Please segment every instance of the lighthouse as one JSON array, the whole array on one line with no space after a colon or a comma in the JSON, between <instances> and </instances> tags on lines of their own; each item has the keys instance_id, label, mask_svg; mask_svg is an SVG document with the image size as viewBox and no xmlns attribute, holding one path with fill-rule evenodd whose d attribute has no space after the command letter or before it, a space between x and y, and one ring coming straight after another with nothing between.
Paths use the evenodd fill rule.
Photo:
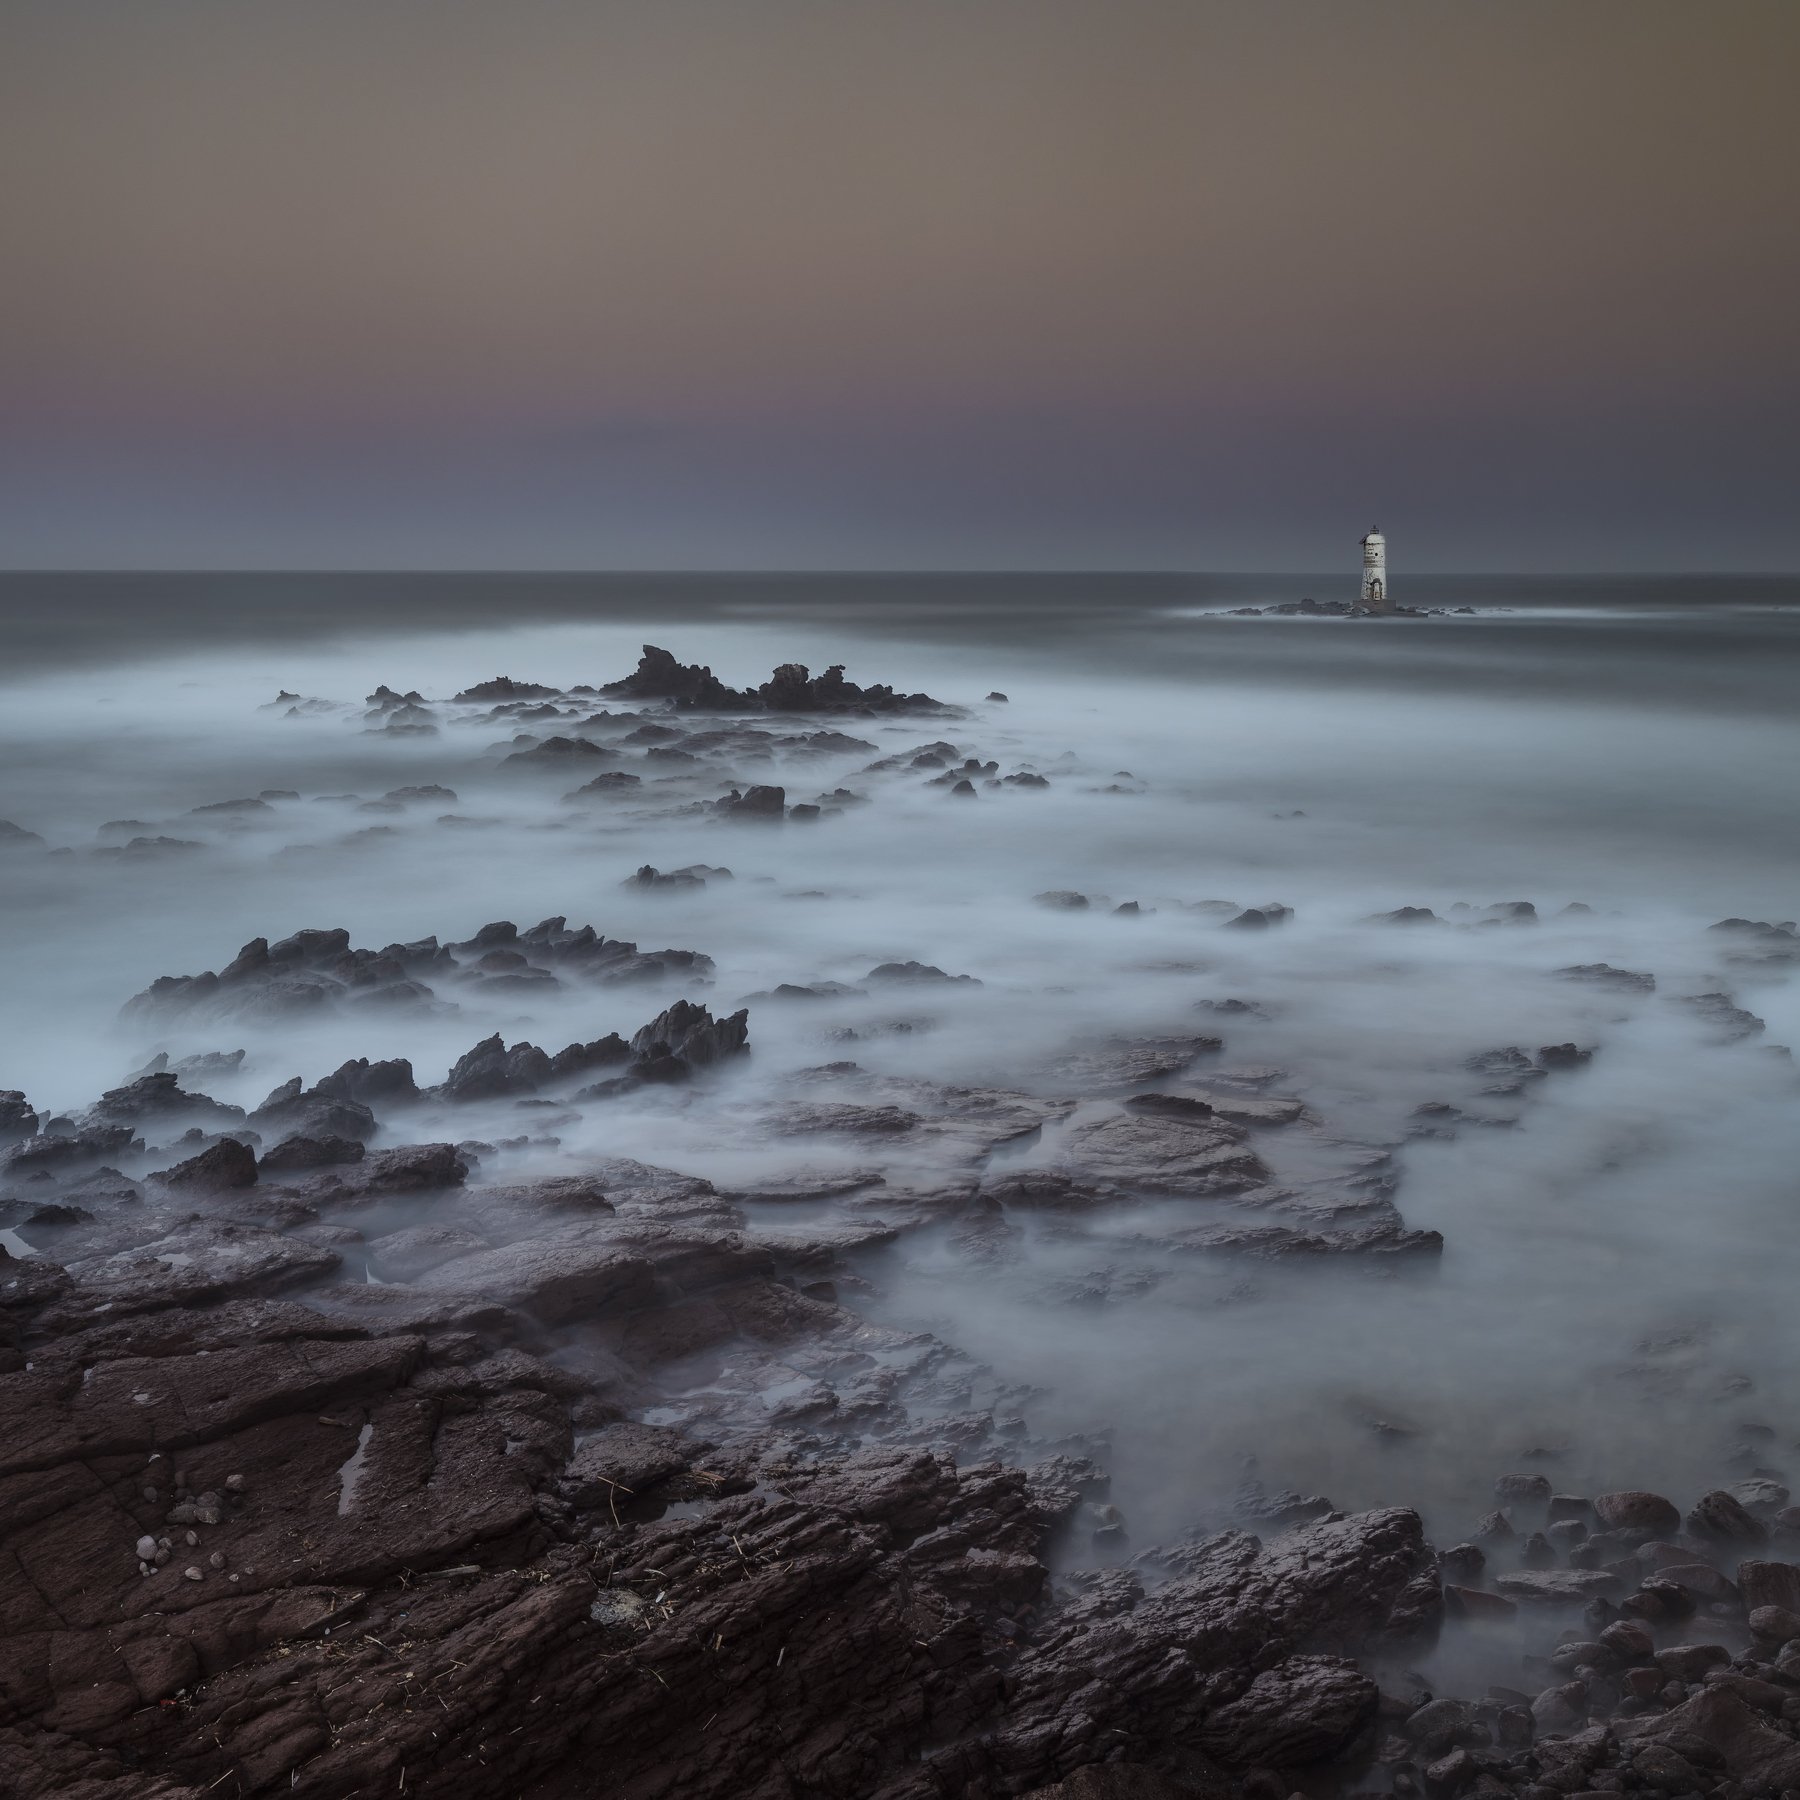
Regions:
<instances>
[{"instance_id":1,"label":"lighthouse","mask_svg":"<svg viewBox=\"0 0 1800 1800\"><path fill-rule=\"evenodd\" d=\"M1361 605L1373 612L1390 611L1386 566L1386 541L1377 526L1361 539L1362 556Z\"/></svg>"}]
</instances>

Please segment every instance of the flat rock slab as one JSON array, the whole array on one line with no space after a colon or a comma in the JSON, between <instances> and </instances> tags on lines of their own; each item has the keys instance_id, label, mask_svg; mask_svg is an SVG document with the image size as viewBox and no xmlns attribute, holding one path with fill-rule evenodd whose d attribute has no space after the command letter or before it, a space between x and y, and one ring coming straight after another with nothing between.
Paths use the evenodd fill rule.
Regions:
<instances>
[{"instance_id":1,"label":"flat rock slab","mask_svg":"<svg viewBox=\"0 0 1800 1800\"><path fill-rule=\"evenodd\" d=\"M408 1227L370 1241L368 1248L369 1269L382 1282L410 1283L443 1264L491 1249L491 1243L476 1234L456 1226L430 1224Z\"/></svg>"},{"instance_id":2,"label":"flat rock slab","mask_svg":"<svg viewBox=\"0 0 1800 1800\"><path fill-rule=\"evenodd\" d=\"M582 1222L507 1246L482 1250L455 1257L420 1274L417 1285L427 1290L479 1295L554 1323L609 1317L650 1304L655 1296L655 1272L649 1260L622 1247L613 1228Z\"/></svg>"},{"instance_id":3,"label":"flat rock slab","mask_svg":"<svg viewBox=\"0 0 1800 1800\"><path fill-rule=\"evenodd\" d=\"M606 1427L580 1444L571 1458L565 1479L571 1498L576 1505L606 1505L615 1499L639 1495L687 1468L711 1445L675 1429L634 1422L623 1422Z\"/></svg>"},{"instance_id":4,"label":"flat rock slab","mask_svg":"<svg viewBox=\"0 0 1800 1800\"><path fill-rule=\"evenodd\" d=\"M1499 1593L1522 1603L1549 1605L1573 1605L1598 1597L1613 1597L1624 1591L1625 1583L1620 1577L1598 1570L1527 1570L1496 1575L1493 1585Z\"/></svg>"},{"instance_id":5,"label":"flat rock slab","mask_svg":"<svg viewBox=\"0 0 1800 1800\"><path fill-rule=\"evenodd\" d=\"M1053 1164L1079 1180L1106 1182L1147 1191L1202 1197L1230 1195L1270 1181L1270 1172L1245 1144L1241 1128L1209 1119L1193 1121L1122 1113L1073 1126L1059 1144Z\"/></svg>"},{"instance_id":6,"label":"flat rock slab","mask_svg":"<svg viewBox=\"0 0 1800 1800\"><path fill-rule=\"evenodd\" d=\"M146 1244L69 1264L70 1273L84 1292L115 1310L136 1310L184 1304L252 1292L314 1278L334 1270L340 1260L337 1253L255 1225L194 1221Z\"/></svg>"}]
</instances>

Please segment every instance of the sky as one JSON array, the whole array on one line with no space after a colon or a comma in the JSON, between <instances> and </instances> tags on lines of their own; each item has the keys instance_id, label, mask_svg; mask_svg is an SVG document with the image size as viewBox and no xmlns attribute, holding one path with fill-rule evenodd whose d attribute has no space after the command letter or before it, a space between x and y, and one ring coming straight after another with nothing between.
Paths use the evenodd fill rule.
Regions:
<instances>
[{"instance_id":1,"label":"sky","mask_svg":"<svg viewBox=\"0 0 1800 1800\"><path fill-rule=\"evenodd\" d=\"M1800 7L1791 0L334 0L330 0L0 0L0 567L1332 569L1377 522L1401 571L1800 569Z\"/></svg>"}]
</instances>

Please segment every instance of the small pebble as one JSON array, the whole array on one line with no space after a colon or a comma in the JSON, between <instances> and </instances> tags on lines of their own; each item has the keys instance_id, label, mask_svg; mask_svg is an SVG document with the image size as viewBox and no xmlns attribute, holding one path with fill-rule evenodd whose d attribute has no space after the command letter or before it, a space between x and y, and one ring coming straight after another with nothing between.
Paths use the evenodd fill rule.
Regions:
<instances>
[{"instance_id":1,"label":"small pebble","mask_svg":"<svg viewBox=\"0 0 1800 1800\"><path fill-rule=\"evenodd\" d=\"M208 1557L209 1565L216 1570L225 1568L226 1559L223 1553L215 1551Z\"/></svg>"},{"instance_id":2,"label":"small pebble","mask_svg":"<svg viewBox=\"0 0 1800 1800\"><path fill-rule=\"evenodd\" d=\"M199 1540L196 1532L190 1529L185 1534L185 1541L188 1546L196 1546Z\"/></svg>"},{"instance_id":3,"label":"small pebble","mask_svg":"<svg viewBox=\"0 0 1800 1800\"><path fill-rule=\"evenodd\" d=\"M203 1580L203 1572L199 1566L190 1565L184 1571L185 1578L197 1582Z\"/></svg>"},{"instance_id":4,"label":"small pebble","mask_svg":"<svg viewBox=\"0 0 1800 1800\"><path fill-rule=\"evenodd\" d=\"M158 1567L166 1565L172 1559L172 1551L167 1545L158 1548L153 1559Z\"/></svg>"},{"instance_id":5,"label":"small pebble","mask_svg":"<svg viewBox=\"0 0 1800 1800\"><path fill-rule=\"evenodd\" d=\"M234 1473L227 1476L224 1487L233 1492L242 1492L246 1486L245 1478L240 1473Z\"/></svg>"},{"instance_id":6,"label":"small pebble","mask_svg":"<svg viewBox=\"0 0 1800 1800\"><path fill-rule=\"evenodd\" d=\"M147 1485L141 1489L143 1500L154 1505L159 1499L159 1491L155 1486Z\"/></svg>"},{"instance_id":7,"label":"small pebble","mask_svg":"<svg viewBox=\"0 0 1800 1800\"><path fill-rule=\"evenodd\" d=\"M156 1539L149 1535L143 1535L136 1542L136 1552L141 1561L148 1561L152 1560L158 1547Z\"/></svg>"}]
</instances>

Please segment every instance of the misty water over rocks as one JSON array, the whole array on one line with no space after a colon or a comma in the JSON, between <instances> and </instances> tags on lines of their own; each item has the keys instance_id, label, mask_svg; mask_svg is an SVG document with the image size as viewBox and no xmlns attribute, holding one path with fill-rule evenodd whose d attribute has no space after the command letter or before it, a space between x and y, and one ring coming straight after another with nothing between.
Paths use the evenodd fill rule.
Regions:
<instances>
[{"instance_id":1,"label":"misty water over rocks","mask_svg":"<svg viewBox=\"0 0 1800 1800\"><path fill-rule=\"evenodd\" d=\"M1185 1724L1029 1755L984 1719L968 1665L918 1743L939 1793L1015 1793L1120 1755L1176 1774L1312 1765L1359 1740L1375 1700L1311 1648L1393 1656L1384 1719L1409 1680L1470 1697L1591 1673L1542 1732L1614 1713L1635 1647L1529 1668L1592 1602L1610 1609L1638 1586L1616 1570L1704 1494L1737 1489L1694 1524L1687 1606L1744 1649L1742 1555L1777 1556L1800 1432L1791 1338L1796 1117L1791 678L1797 629L1779 591L1441 593L1512 610L1414 620L1226 617L1223 602L1290 598L1096 583L1089 595L930 581L835 596L820 583L509 594L499 581L433 609L406 583L322 601L307 621L255 595L176 606L152 655L130 643L129 587L79 597L60 633L34 593L33 669L6 689L0 985L8 997L0 1136L19 1373L168 1355L127 1320L182 1317L190 1352L315 1337L337 1357L406 1340L432 1369L368 1374L313 1402L333 1521L409 1502L394 1396L496 1355L536 1361L499 1439L524 1501L392 1551L406 1567L493 1567L529 1518L568 1546L591 1515L627 1570L648 1490L673 1480L664 1531L831 1481L843 1457L954 1453L905 1504L1010 1571L981 1602L1014 1694L1047 1684L1038 1556L1079 1610L1131 1565L1154 1585L1198 1534L1356 1515L1357 1629L1292 1628L1294 1654ZM86 1709L9 1676L14 1708L195 1792L226 1765L163 1756L137 1708L196 1694L232 1658L205 1650ZM234 1751L237 1791L351 1792L345 1718ZM132 1582L246 1586L169 1543L167 1488L115 1532ZM1413 1617L1429 1551L1485 1541L1449 1566L1451 1627L1434 1651ZM1643 1491L1680 1503L1652 1532L1552 1499ZM969 1479L990 1463L1032 1469L1037 1538ZM658 1579L617 1577L589 1625L633 1633ZM791 1792L903 1792L885 1752ZM110 1425L85 1454L132 1460L211 1440L190 1424L136 1444ZM1478 1771L1430 1776L1391 1754L1356 1781L1459 1793ZM338 1588L386 1580L366 1547L319 1565ZM40 1517L49 1455L18 1464L17 1516ZM409 1792L462 1789L421 1747ZM619 1792L660 1792L650 1727L641 1770Z\"/></svg>"}]
</instances>

